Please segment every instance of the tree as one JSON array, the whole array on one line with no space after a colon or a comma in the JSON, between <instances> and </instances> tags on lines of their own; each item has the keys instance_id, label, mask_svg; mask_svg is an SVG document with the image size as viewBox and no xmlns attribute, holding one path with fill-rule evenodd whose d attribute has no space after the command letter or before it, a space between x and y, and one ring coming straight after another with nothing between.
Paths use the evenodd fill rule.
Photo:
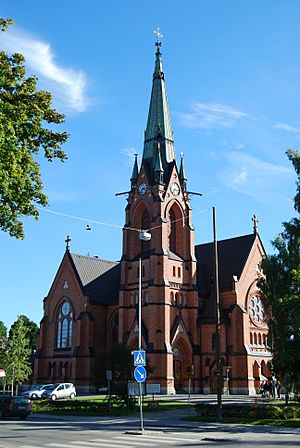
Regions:
<instances>
[{"instance_id":1,"label":"tree","mask_svg":"<svg viewBox=\"0 0 300 448\"><path fill-rule=\"evenodd\" d=\"M17 320L12 326L9 338L9 344L6 353L7 362L6 364L7 382L12 385L12 392L15 384L17 385L22 383L28 378L32 371L29 360L31 353L29 330L29 328L26 324L25 316L19 316Z\"/></svg>"},{"instance_id":2,"label":"tree","mask_svg":"<svg viewBox=\"0 0 300 448\"><path fill-rule=\"evenodd\" d=\"M0 321L0 367L1 369L5 369L6 365L6 359L7 361L6 352L8 347L7 330L7 329L2 321Z\"/></svg>"},{"instance_id":3,"label":"tree","mask_svg":"<svg viewBox=\"0 0 300 448\"><path fill-rule=\"evenodd\" d=\"M267 256L262 263L262 267L264 276L260 278L259 284L262 292L262 299L266 310L269 329L269 333L268 338L273 356L273 361L274 371L285 377L288 375L290 384L296 387L300 385L300 276L300 221L299 217L300 209L300 154L296 151L289 149L286 154L294 166L297 176L297 190L294 199L294 207L299 216L293 218L288 222L283 223L284 230L272 243L275 250L275 254Z\"/></svg>"},{"instance_id":4,"label":"tree","mask_svg":"<svg viewBox=\"0 0 300 448\"><path fill-rule=\"evenodd\" d=\"M29 346L31 350L31 354L36 350L37 344L37 338L39 330L39 328L37 324L29 319L28 317L24 315L20 315L15 323L13 323L9 331L9 338L12 338L12 336L14 332L16 326L19 325L19 321L22 320L24 324L24 325L27 329L27 337L29 341Z\"/></svg>"},{"instance_id":5,"label":"tree","mask_svg":"<svg viewBox=\"0 0 300 448\"><path fill-rule=\"evenodd\" d=\"M56 159L64 160L68 157L61 149L62 144L68 140L68 133L54 131L54 125L64 123L64 116L51 107L52 96L49 92L37 89L37 80L35 76L26 77L25 64L25 58L20 54L14 54L10 56L4 52L0 50L0 229L9 233L9 235L18 238L24 238L24 230L21 218L27 216L39 218L38 206L44 206L48 205L48 199L43 190L39 164L35 159L42 148L45 159L50 162ZM7 26L13 23L11 19L0 19L0 32L5 30Z\"/></svg>"},{"instance_id":6,"label":"tree","mask_svg":"<svg viewBox=\"0 0 300 448\"><path fill-rule=\"evenodd\" d=\"M1 320L0 323L0 338L5 338L7 335L7 329L3 322Z\"/></svg>"}]
</instances>

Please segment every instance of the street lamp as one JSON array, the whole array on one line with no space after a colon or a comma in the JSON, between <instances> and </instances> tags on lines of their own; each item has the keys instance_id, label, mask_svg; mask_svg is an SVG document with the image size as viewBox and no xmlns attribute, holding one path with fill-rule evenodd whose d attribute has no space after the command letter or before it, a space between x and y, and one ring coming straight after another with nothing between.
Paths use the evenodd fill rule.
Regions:
<instances>
[{"instance_id":1,"label":"street lamp","mask_svg":"<svg viewBox=\"0 0 300 448\"><path fill-rule=\"evenodd\" d=\"M140 352L142 348L142 260L140 255L139 260L139 283L138 306L138 348ZM142 384L143 383L139 382L139 394L140 416L140 428L142 432L144 429L143 424L143 420L142 397ZM140 230L139 233L139 240L147 242L151 240L151 234L146 230Z\"/></svg>"},{"instance_id":2,"label":"street lamp","mask_svg":"<svg viewBox=\"0 0 300 448\"><path fill-rule=\"evenodd\" d=\"M213 209L213 224L214 246L214 275L215 297L215 314L216 336L216 349L217 387L217 417L219 422L223 422L222 407L222 370L220 354L220 330L221 324L220 307L219 284L219 279L218 256L217 240L216 229L216 211L214 206Z\"/></svg>"}]
</instances>

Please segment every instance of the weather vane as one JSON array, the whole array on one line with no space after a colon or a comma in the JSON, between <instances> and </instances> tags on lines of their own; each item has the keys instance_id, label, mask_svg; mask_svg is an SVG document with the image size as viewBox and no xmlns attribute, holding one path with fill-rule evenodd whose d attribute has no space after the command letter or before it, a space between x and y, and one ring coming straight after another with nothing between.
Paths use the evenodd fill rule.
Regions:
<instances>
[{"instance_id":1,"label":"weather vane","mask_svg":"<svg viewBox=\"0 0 300 448\"><path fill-rule=\"evenodd\" d=\"M157 28L154 32L154 33L156 36L156 40L155 45L157 46L161 46L161 40L163 37L163 36L160 31L159 27L158 26Z\"/></svg>"}]
</instances>

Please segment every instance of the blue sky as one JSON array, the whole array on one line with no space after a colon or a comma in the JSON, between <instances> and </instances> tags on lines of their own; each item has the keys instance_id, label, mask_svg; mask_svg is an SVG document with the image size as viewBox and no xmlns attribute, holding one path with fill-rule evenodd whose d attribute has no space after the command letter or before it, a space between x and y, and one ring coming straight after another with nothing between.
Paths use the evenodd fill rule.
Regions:
<instances>
[{"instance_id":1,"label":"blue sky","mask_svg":"<svg viewBox=\"0 0 300 448\"><path fill-rule=\"evenodd\" d=\"M295 173L285 154L287 148L299 149L300 127L300 77L299 28L300 4L297 0L205 1L154 0L150 2L115 0L108 2L93 0L85 2L53 0L42 7L39 0L2 0L1 17L13 17L16 25L0 36L0 47L9 53L20 52L26 56L28 73L35 73L39 79L39 87L53 92L53 105L67 116L61 129L70 132L70 139L64 148L70 158L63 164L57 161L50 164L40 158L45 191L49 197L48 211L41 211L39 221L25 219L26 240L18 241L1 232L0 288L1 320L9 327L21 313L38 323L42 316L42 301L48 292L64 253L66 234L72 235L71 252L114 260L120 259L122 247L122 227L124 223L125 196L115 197L115 193L128 190L134 152L141 156L151 90L155 48L153 31L159 26L163 35L162 54L177 157L184 152L189 190L203 192L203 197L192 197L193 216L196 244L212 240L212 207L216 206L218 239L223 239L252 232L251 216L255 213L259 220L259 232L268 253L272 251L270 241L282 230L281 223L295 215L292 199L295 193ZM93 231L86 231L86 224L90 224Z\"/></svg>"}]
</instances>

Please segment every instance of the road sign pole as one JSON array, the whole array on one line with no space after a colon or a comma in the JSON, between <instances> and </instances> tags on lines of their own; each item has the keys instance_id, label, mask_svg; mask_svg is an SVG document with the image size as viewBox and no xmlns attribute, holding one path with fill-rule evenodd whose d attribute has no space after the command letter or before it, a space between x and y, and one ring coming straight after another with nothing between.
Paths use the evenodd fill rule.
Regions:
<instances>
[{"instance_id":1,"label":"road sign pole","mask_svg":"<svg viewBox=\"0 0 300 448\"><path fill-rule=\"evenodd\" d=\"M142 312L142 261L140 256L139 261L139 290L138 311L138 341L139 349L140 351L142 347L141 338L141 326L142 322L141 318ZM142 386L140 381L139 386L139 397L140 417L140 428L142 432L144 430L143 423L143 419L142 398Z\"/></svg>"},{"instance_id":2,"label":"road sign pole","mask_svg":"<svg viewBox=\"0 0 300 448\"><path fill-rule=\"evenodd\" d=\"M144 431L143 419L142 398L142 384L140 381L139 386L139 393L140 409L140 427L141 431Z\"/></svg>"},{"instance_id":3,"label":"road sign pole","mask_svg":"<svg viewBox=\"0 0 300 448\"><path fill-rule=\"evenodd\" d=\"M140 351L142 347L141 346L141 323L142 305L142 296L141 291L142 287L141 282L142 284L142 261L140 257L139 260L139 286L138 305L138 347Z\"/></svg>"}]
</instances>

